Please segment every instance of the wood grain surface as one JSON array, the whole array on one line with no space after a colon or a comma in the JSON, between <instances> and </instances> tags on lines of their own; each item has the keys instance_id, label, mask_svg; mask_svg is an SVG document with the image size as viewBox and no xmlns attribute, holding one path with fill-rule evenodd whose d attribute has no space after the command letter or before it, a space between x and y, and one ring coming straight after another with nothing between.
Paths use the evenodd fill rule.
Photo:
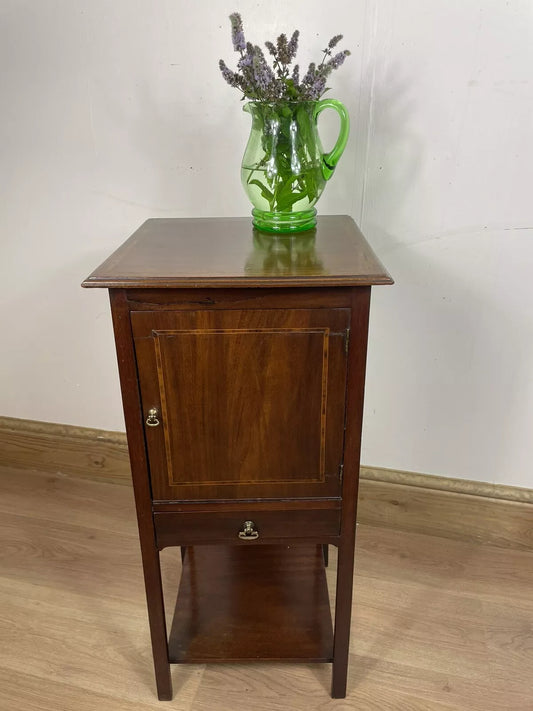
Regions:
<instances>
[{"instance_id":1,"label":"wood grain surface","mask_svg":"<svg viewBox=\"0 0 533 711\"><path fill-rule=\"evenodd\" d=\"M297 545L269 545L254 549L245 545L239 547L224 545L190 547L186 549L183 570L169 642L169 654L172 662L181 663L244 661L300 661L331 662L333 650L333 631L322 547L308 543Z\"/></svg>"},{"instance_id":2,"label":"wood grain surface","mask_svg":"<svg viewBox=\"0 0 533 711\"><path fill-rule=\"evenodd\" d=\"M330 665L274 664L177 666L173 668L174 699L167 707L187 711L228 711L249 706L257 711L322 711L326 709L377 711L532 711L531 670L533 666L533 598L533 553L470 543L373 526L359 525L347 698L338 702L329 698ZM152 664L133 496L128 487L17 469L0 468L0 708L12 711L139 711L163 708L154 695ZM172 615L180 570L180 551L168 548L161 555L168 618ZM336 552L332 546L327 577L330 588L335 578Z\"/></svg>"},{"instance_id":3,"label":"wood grain surface","mask_svg":"<svg viewBox=\"0 0 533 711\"><path fill-rule=\"evenodd\" d=\"M133 312L131 316L145 417L150 408L155 407L160 414L161 426L144 428L149 455L153 496L155 500L280 497L301 496L339 496L339 474L342 457L346 368L345 342L350 309L323 309L212 310L161 312Z\"/></svg>"},{"instance_id":4,"label":"wood grain surface","mask_svg":"<svg viewBox=\"0 0 533 711\"><path fill-rule=\"evenodd\" d=\"M491 498L393 483L366 480L361 481L359 519L361 523L384 526L396 530L419 532L469 542L487 543L506 548L533 550L533 504Z\"/></svg>"},{"instance_id":5,"label":"wood grain surface","mask_svg":"<svg viewBox=\"0 0 533 711\"><path fill-rule=\"evenodd\" d=\"M317 508L314 502L300 502L300 510L292 507L287 510L282 509L284 502L278 502L279 510L261 509L261 504L254 508L239 503L233 505L239 510L225 511L225 504L218 504L219 510L207 513L187 512L185 504L180 513L160 512L153 513L157 544L160 549L170 545L193 545L197 543L226 543L248 547L254 547L275 542L289 543L304 539L318 543L326 541L336 544L340 535L341 501L328 503L336 504L336 508L325 509ZM253 520L255 529L260 536L254 542L239 539L238 534L247 520Z\"/></svg>"},{"instance_id":6,"label":"wood grain surface","mask_svg":"<svg viewBox=\"0 0 533 711\"><path fill-rule=\"evenodd\" d=\"M393 284L392 279L376 256L351 218L346 215L319 216L316 230L294 236L267 235L252 228L251 218L156 218L148 220L82 283L84 287L134 288L221 287L245 287L355 286L375 284Z\"/></svg>"},{"instance_id":7,"label":"wood grain surface","mask_svg":"<svg viewBox=\"0 0 533 711\"><path fill-rule=\"evenodd\" d=\"M173 696L170 666L168 660L168 649L163 589L159 553L156 544L153 525L151 491L148 470L148 463L143 430L143 416L129 313L124 290L109 292L112 311L112 315L125 421L137 519L143 569L157 693L159 700L171 700Z\"/></svg>"},{"instance_id":8,"label":"wood grain surface","mask_svg":"<svg viewBox=\"0 0 533 711\"><path fill-rule=\"evenodd\" d=\"M131 485L131 473L125 432L106 431L92 428L9 417L0 417L0 465L10 466L27 469L37 469L66 475Z\"/></svg>"}]
</instances>

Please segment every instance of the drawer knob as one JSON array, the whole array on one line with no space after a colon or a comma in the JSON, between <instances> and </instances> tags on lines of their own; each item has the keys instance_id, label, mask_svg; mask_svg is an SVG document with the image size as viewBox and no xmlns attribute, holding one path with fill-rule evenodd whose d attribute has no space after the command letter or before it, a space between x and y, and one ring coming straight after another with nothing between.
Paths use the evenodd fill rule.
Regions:
<instances>
[{"instance_id":1,"label":"drawer knob","mask_svg":"<svg viewBox=\"0 0 533 711\"><path fill-rule=\"evenodd\" d=\"M252 521L245 521L242 530L238 532L238 537L243 540L256 540L259 536L259 532L255 528L255 523Z\"/></svg>"},{"instance_id":2,"label":"drawer knob","mask_svg":"<svg viewBox=\"0 0 533 711\"><path fill-rule=\"evenodd\" d=\"M148 412L148 416L146 420L146 425L149 426L153 427L157 426L161 423L160 422L157 416L158 416L158 410L155 408L151 408Z\"/></svg>"}]
</instances>

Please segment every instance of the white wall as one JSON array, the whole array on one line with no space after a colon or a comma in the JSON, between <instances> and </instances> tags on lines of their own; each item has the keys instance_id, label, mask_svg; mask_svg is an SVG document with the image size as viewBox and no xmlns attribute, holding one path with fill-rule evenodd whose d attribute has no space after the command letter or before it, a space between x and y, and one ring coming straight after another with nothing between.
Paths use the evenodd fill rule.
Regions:
<instances>
[{"instance_id":1,"label":"white wall","mask_svg":"<svg viewBox=\"0 0 533 711\"><path fill-rule=\"evenodd\" d=\"M532 199L528 196L533 183L531 70L533 55L533 12L530 0L435 0L250 1L190 3L183 0L0 0L0 143L2 332L0 412L4 415L112 429L124 429L106 292L81 290L78 283L148 216L247 215L249 208L239 183L239 164L250 126L234 91L222 82L216 65L220 56L232 60L227 15L240 8L248 35L257 42L298 27L302 33L302 63L308 61L340 30L354 54L332 80L332 95L346 102L354 124L349 148L319 205L321 213L352 213L397 281L395 287L375 288L373 298L363 459L366 464L533 487L533 380ZM326 135L332 137L335 121L323 121Z\"/></svg>"},{"instance_id":2,"label":"white wall","mask_svg":"<svg viewBox=\"0 0 533 711\"><path fill-rule=\"evenodd\" d=\"M393 289L375 290L369 362L364 461L384 466L533 487L533 196L533 93L530 74L533 63L533 6L529 0L433 2L377 2L374 36L369 54L371 106L362 226L398 283Z\"/></svg>"}]
</instances>

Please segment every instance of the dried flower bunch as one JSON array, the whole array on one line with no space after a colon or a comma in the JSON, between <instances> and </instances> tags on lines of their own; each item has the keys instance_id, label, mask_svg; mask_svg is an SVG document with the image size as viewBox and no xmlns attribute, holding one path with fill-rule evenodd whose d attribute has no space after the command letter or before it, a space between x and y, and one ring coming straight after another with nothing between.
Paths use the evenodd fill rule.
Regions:
<instances>
[{"instance_id":1,"label":"dried flower bunch","mask_svg":"<svg viewBox=\"0 0 533 711\"><path fill-rule=\"evenodd\" d=\"M240 55L237 65L238 71L230 70L222 59L218 62L223 77L230 85L239 89L243 94L243 98L268 102L289 101L316 101L327 91L326 83L331 72L341 66L346 58L350 54L349 50L343 50L333 55L332 51L344 36L339 34L333 37L323 51L324 55L320 64L310 63L306 73L300 81L299 65L295 64L291 71L289 67L295 59L298 47L299 31L295 30L289 40L285 34L281 34L275 43L264 42L268 52L273 58L271 68L261 48L245 40L240 13L233 13L230 17L233 47Z\"/></svg>"}]
</instances>

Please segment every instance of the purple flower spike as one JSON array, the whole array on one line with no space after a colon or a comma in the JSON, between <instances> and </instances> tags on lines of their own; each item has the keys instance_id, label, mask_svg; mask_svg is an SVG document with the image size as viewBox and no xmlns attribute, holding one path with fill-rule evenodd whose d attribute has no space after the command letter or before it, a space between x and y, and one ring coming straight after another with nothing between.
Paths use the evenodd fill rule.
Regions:
<instances>
[{"instance_id":1,"label":"purple flower spike","mask_svg":"<svg viewBox=\"0 0 533 711\"><path fill-rule=\"evenodd\" d=\"M292 75L292 79L295 86L299 86L299 66L300 65L296 64L293 69Z\"/></svg>"},{"instance_id":2,"label":"purple flower spike","mask_svg":"<svg viewBox=\"0 0 533 711\"><path fill-rule=\"evenodd\" d=\"M288 44L288 53L291 60L295 58L298 49L298 45L299 31L295 30Z\"/></svg>"},{"instance_id":3,"label":"purple flower spike","mask_svg":"<svg viewBox=\"0 0 533 711\"><path fill-rule=\"evenodd\" d=\"M288 43L286 35L283 32L277 39L277 56L279 60L282 64L289 64L291 60L288 49Z\"/></svg>"},{"instance_id":4,"label":"purple flower spike","mask_svg":"<svg viewBox=\"0 0 533 711\"><path fill-rule=\"evenodd\" d=\"M329 49L333 49L342 39L344 35L340 34L335 36L329 41L328 47Z\"/></svg>"},{"instance_id":5,"label":"purple flower spike","mask_svg":"<svg viewBox=\"0 0 533 711\"><path fill-rule=\"evenodd\" d=\"M326 90L326 81L333 70L339 67L350 53L346 50L333 55L332 49L341 41L342 35L335 35L330 41L319 64L311 63L302 79L300 79L300 66L296 64L290 68L297 55L300 31L295 29L289 39L283 32L274 42L268 41L264 44L271 58L271 65L267 60L264 52L260 47L245 40L241 15L237 12L230 14L232 44L234 48L240 55L237 62L236 71L232 71L221 59L219 66L224 79L228 84L239 89L245 97L254 101L272 102L297 101L311 101L318 100Z\"/></svg>"},{"instance_id":6,"label":"purple flower spike","mask_svg":"<svg viewBox=\"0 0 533 711\"><path fill-rule=\"evenodd\" d=\"M219 67L221 71L223 77L228 84L233 87L242 88L242 80L240 76L230 70L222 59L219 62Z\"/></svg>"},{"instance_id":7,"label":"purple flower spike","mask_svg":"<svg viewBox=\"0 0 533 711\"><path fill-rule=\"evenodd\" d=\"M315 75L316 70L316 66L315 63L310 63L309 66L308 70L303 79L302 84L302 85L307 86L311 84Z\"/></svg>"},{"instance_id":8,"label":"purple flower spike","mask_svg":"<svg viewBox=\"0 0 533 711\"><path fill-rule=\"evenodd\" d=\"M237 65L239 69L243 70L243 69L251 67L253 62L253 58L252 54L248 53L247 53L239 60Z\"/></svg>"},{"instance_id":9,"label":"purple flower spike","mask_svg":"<svg viewBox=\"0 0 533 711\"><path fill-rule=\"evenodd\" d=\"M274 74L266 62L263 52L258 46L254 46L253 65L253 72L256 85L263 94L267 93L271 85L275 80Z\"/></svg>"},{"instance_id":10,"label":"purple flower spike","mask_svg":"<svg viewBox=\"0 0 533 711\"><path fill-rule=\"evenodd\" d=\"M244 37L242 21L241 17L239 13L233 13L230 17L231 24L232 38L233 46L235 51L241 52L245 50L246 46L245 37Z\"/></svg>"},{"instance_id":11,"label":"purple flower spike","mask_svg":"<svg viewBox=\"0 0 533 711\"><path fill-rule=\"evenodd\" d=\"M323 92L325 87L326 78L322 76L316 76L310 85L308 91L308 95L309 99L314 100L318 100Z\"/></svg>"},{"instance_id":12,"label":"purple flower spike","mask_svg":"<svg viewBox=\"0 0 533 711\"><path fill-rule=\"evenodd\" d=\"M333 57L327 64L328 70L331 71L341 66L345 62L346 57L350 55L350 50L345 50L340 52Z\"/></svg>"}]
</instances>

